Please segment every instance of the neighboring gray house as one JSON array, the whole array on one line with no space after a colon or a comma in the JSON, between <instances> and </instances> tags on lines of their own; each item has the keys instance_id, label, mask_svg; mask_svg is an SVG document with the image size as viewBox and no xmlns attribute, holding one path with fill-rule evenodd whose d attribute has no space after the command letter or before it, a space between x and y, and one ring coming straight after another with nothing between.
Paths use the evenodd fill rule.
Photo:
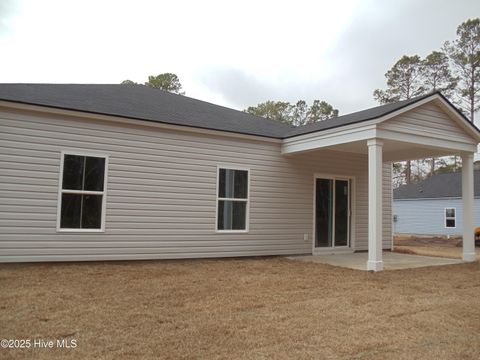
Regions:
<instances>
[{"instance_id":1,"label":"neighboring gray house","mask_svg":"<svg viewBox=\"0 0 480 360\"><path fill-rule=\"evenodd\" d=\"M94 260L158 259L335 253L368 250L368 269L377 271L383 268L382 249L390 249L392 243L391 180L391 161L456 154L463 157L463 208L473 208L473 155L480 140L480 131L438 92L393 104L381 106L298 128L190 98L139 85L0 84L0 262ZM467 228L471 228L464 237L464 260L474 261L473 218L466 217Z\"/></svg>"},{"instance_id":2,"label":"neighboring gray house","mask_svg":"<svg viewBox=\"0 0 480 360\"><path fill-rule=\"evenodd\" d=\"M394 233L401 234L442 235L463 235L463 210L461 172L434 175L420 182L401 186L393 191ZM480 171L476 170L474 174L474 190L475 196L473 218L475 227L480 227Z\"/></svg>"}]
</instances>

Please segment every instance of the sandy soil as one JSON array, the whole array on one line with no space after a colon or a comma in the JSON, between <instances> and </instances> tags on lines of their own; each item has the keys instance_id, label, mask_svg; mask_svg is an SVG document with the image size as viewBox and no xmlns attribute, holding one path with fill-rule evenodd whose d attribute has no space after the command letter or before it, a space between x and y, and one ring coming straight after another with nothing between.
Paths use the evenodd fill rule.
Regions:
<instances>
[{"instance_id":1,"label":"sandy soil","mask_svg":"<svg viewBox=\"0 0 480 360\"><path fill-rule=\"evenodd\" d=\"M175 261L46 264L4 264L0 266L0 339L75 339L78 345L75 349L0 349L0 359L272 359L479 359L480 353L480 264L476 263L375 273L370 273L273 257L274 258Z\"/></svg>"}]
</instances>

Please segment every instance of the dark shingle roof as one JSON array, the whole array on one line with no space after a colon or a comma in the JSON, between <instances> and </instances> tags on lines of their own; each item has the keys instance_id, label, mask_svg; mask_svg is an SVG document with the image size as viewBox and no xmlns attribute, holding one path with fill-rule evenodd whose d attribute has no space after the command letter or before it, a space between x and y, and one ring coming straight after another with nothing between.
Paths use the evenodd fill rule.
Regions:
<instances>
[{"instance_id":1,"label":"dark shingle roof","mask_svg":"<svg viewBox=\"0 0 480 360\"><path fill-rule=\"evenodd\" d=\"M380 106L297 128L280 122L255 116L242 112L184 96L174 94L140 85L98 84L0 84L0 100L30 104L100 114L109 115L200 128L225 131L281 139L375 119L393 112L423 99L434 94L432 93L396 103ZM464 117L467 122L478 131L476 127Z\"/></svg>"},{"instance_id":2,"label":"dark shingle roof","mask_svg":"<svg viewBox=\"0 0 480 360\"><path fill-rule=\"evenodd\" d=\"M401 186L393 190L393 196L395 200L430 198L457 198L462 196L462 187L461 172L455 172L453 173L446 173L434 175L420 182ZM480 196L480 171L474 171L474 190L475 196Z\"/></svg>"},{"instance_id":3,"label":"dark shingle roof","mask_svg":"<svg viewBox=\"0 0 480 360\"><path fill-rule=\"evenodd\" d=\"M117 116L171 124L233 132L275 138L281 138L287 132L291 130L292 126L276 121L254 116L246 113L187 97L140 85L96 84L0 84L0 99L10 101L100 114Z\"/></svg>"}]
</instances>

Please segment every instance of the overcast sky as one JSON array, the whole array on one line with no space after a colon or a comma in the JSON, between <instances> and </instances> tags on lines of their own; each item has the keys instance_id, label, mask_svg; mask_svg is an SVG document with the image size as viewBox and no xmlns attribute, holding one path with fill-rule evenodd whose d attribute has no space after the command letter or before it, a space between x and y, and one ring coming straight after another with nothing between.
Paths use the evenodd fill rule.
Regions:
<instances>
[{"instance_id":1,"label":"overcast sky","mask_svg":"<svg viewBox=\"0 0 480 360\"><path fill-rule=\"evenodd\" d=\"M239 109L268 100L288 101L321 99L330 102L343 114L376 105L372 97L373 89L385 86L384 74L403 54L424 56L440 48L445 41L454 39L457 26L466 19L480 16L480 0L402 0L262 1L258 0L226 1L175 1L29 0L0 0L0 82L95 83L118 83L125 79L143 83L149 75L170 72L178 74L187 96Z\"/></svg>"}]
</instances>

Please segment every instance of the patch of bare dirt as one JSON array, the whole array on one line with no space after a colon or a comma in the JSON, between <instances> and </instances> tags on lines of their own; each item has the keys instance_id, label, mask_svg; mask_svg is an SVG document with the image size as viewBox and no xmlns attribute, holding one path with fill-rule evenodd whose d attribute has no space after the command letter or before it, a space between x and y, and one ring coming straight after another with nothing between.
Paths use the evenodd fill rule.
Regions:
<instances>
[{"instance_id":1,"label":"patch of bare dirt","mask_svg":"<svg viewBox=\"0 0 480 360\"><path fill-rule=\"evenodd\" d=\"M394 236L394 252L409 254L414 254L418 255L462 259L462 237L444 237L434 236L430 237L424 236L408 236L402 235L400 236ZM480 260L480 248L476 247L477 259Z\"/></svg>"},{"instance_id":2,"label":"patch of bare dirt","mask_svg":"<svg viewBox=\"0 0 480 360\"><path fill-rule=\"evenodd\" d=\"M405 246L420 246L424 245L431 246L453 247L457 246L462 245L462 238L457 236L453 237L439 236L412 236L400 235L398 236L394 236L394 245Z\"/></svg>"}]
</instances>

